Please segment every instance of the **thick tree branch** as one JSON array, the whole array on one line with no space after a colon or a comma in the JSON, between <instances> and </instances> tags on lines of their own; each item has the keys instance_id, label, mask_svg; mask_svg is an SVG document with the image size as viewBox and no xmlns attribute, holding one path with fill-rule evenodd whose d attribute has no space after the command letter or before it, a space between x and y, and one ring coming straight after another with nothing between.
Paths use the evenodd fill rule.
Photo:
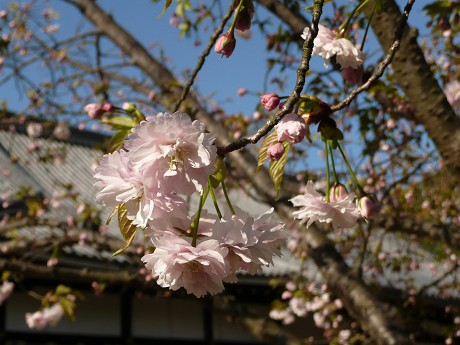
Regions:
<instances>
[{"instance_id":1,"label":"thick tree branch","mask_svg":"<svg viewBox=\"0 0 460 345\"><path fill-rule=\"evenodd\" d=\"M396 54L392 62L395 80L401 87L409 98L415 114L415 120L424 126L428 134L434 142L443 160L443 164L460 182L460 119L452 109L424 57L423 52L417 42L417 31L406 24L401 42L402 49ZM399 8L394 0L384 0L380 11L375 14L371 24L374 31L383 48L387 50L391 43L395 28L401 15ZM371 1L364 9L366 15L370 17L375 1Z\"/></svg>"}]
</instances>

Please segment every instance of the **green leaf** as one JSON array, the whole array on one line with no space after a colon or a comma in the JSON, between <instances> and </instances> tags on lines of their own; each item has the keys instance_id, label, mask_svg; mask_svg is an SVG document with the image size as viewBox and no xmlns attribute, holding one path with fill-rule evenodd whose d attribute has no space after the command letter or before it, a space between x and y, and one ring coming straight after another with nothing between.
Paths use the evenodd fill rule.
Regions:
<instances>
[{"instance_id":1,"label":"green leaf","mask_svg":"<svg viewBox=\"0 0 460 345\"><path fill-rule=\"evenodd\" d=\"M278 141L278 137L276 131L274 131L265 137L265 138L260 147L258 157L258 164L256 172L258 172L262 166L263 166L268 158L267 150L270 145Z\"/></svg>"},{"instance_id":2,"label":"green leaf","mask_svg":"<svg viewBox=\"0 0 460 345\"><path fill-rule=\"evenodd\" d=\"M130 245L134 239L136 233L137 227L131 223L133 222L127 218L127 209L123 203L118 206L118 217L119 227L122 235L125 241L125 244L112 255L115 256L121 253L127 249Z\"/></svg>"},{"instance_id":3,"label":"green leaf","mask_svg":"<svg viewBox=\"0 0 460 345\"><path fill-rule=\"evenodd\" d=\"M137 124L137 122L132 118L124 116L114 116L116 117L111 117L106 120L102 121L102 123L107 124L108 124L117 128L126 128L130 129L134 128Z\"/></svg>"},{"instance_id":4,"label":"green leaf","mask_svg":"<svg viewBox=\"0 0 460 345\"><path fill-rule=\"evenodd\" d=\"M159 18L164 15L170 6L172 2L172 0L165 0L165 4L163 12L156 18Z\"/></svg>"},{"instance_id":5,"label":"green leaf","mask_svg":"<svg viewBox=\"0 0 460 345\"><path fill-rule=\"evenodd\" d=\"M59 296L66 296L66 295L71 293L72 289L69 287L61 284L56 287L55 294Z\"/></svg>"},{"instance_id":6,"label":"green leaf","mask_svg":"<svg viewBox=\"0 0 460 345\"><path fill-rule=\"evenodd\" d=\"M269 165L269 173L272 180L275 186L276 192L276 197L278 198L280 188L284 171L287 161L287 157L290 146L291 145L287 142L283 142L284 152L282 157L277 161L271 161Z\"/></svg>"},{"instance_id":7,"label":"green leaf","mask_svg":"<svg viewBox=\"0 0 460 345\"><path fill-rule=\"evenodd\" d=\"M118 150L122 148L124 143L124 140L131 130L127 128L123 128L125 129L119 129L109 141L107 147L108 154Z\"/></svg>"},{"instance_id":8,"label":"green leaf","mask_svg":"<svg viewBox=\"0 0 460 345\"><path fill-rule=\"evenodd\" d=\"M68 298L63 297L59 297L58 302L62 307L63 309L65 314L69 319L74 320L74 310L76 306L75 302L71 300Z\"/></svg>"}]
</instances>

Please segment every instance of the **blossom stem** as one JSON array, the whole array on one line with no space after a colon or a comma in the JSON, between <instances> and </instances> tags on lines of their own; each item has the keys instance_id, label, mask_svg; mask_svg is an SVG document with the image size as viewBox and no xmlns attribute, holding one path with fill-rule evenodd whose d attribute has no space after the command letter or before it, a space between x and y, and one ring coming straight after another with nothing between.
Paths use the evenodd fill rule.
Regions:
<instances>
[{"instance_id":1,"label":"blossom stem","mask_svg":"<svg viewBox=\"0 0 460 345\"><path fill-rule=\"evenodd\" d=\"M331 160L333 174L334 176L334 182L337 183L338 183L338 179L335 167L335 164L333 154L333 149L330 143L328 144L329 148Z\"/></svg>"},{"instance_id":2,"label":"blossom stem","mask_svg":"<svg viewBox=\"0 0 460 345\"><path fill-rule=\"evenodd\" d=\"M224 181L221 182L224 194L227 204L229 207L232 214L233 215L235 215L235 212L230 200L228 196L227 190Z\"/></svg>"},{"instance_id":3,"label":"blossom stem","mask_svg":"<svg viewBox=\"0 0 460 345\"><path fill-rule=\"evenodd\" d=\"M205 192L202 190L200 194L200 198L199 207L190 227L191 228L192 240L192 246L196 248L197 241L198 229L201 213L204 203L206 199L205 194ZM207 195L209 190L209 186L206 191L206 197Z\"/></svg>"},{"instance_id":4,"label":"blossom stem","mask_svg":"<svg viewBox=\"0 0 460 345\"><path fill-rule=\"evenodd\" d=\"M359 12L369 1L370 0L364 0L355 7L345 22L345 23L340 26L339 35L341 37L343 37L344 34L355 13Z\"/></svg>"},{"instance_id":5,"label":"blossom stem","mask_svg":"<svg viewBox=\"0 0 460 345\"><path fill-rule=\"evenodd\" d=\"M376 11L377 7L377 3L376 3L371 14L366 27L363 37L362 43L360 47L360 50L363 51L367 36L370 26L372 19Z\"/></svg>"},{"instance_id":6,"label":"blossom stem","mask_svg":"<svg viewBox=\"0 0 460 345\"><path fill-rule=\"evenodd\" d=\"M329 161L328 157L329 157L328 145L327 140L324 140L325 144L325 152L326 170L326 202L329 203L330 201L330 172Z\"/></svg>"},{"instance_id":7,"label":"blossom stem","mask_svg":"<svg viewBox=\"0 0 460 345\"><path fill-rule=\"evenodd\" d=\"M219 217L219 219L222 219L222 215L219 208L215 194L214 189L211 184L211 181L209 177L208 179L208 187L211 193L211 195L213 202L214 206Z\"/></svg>"},{"instance_id":8,"label":"blossom stem","mask_svg":"<svg viewBox=\"0 0 460 345\"><path fill-rule=\"evenodd\" d=\"M349 163L344 152L341 147L339 143L338 142L338 147L344 160L349 172L352 176L353 180L354 180L360 193L360 194L364 194L364 191L361 186Z\"/></svg>"},{"instance_id":9,"label":"blossom stem","mask_svg":"<svg viewBox=\"0 0 460 345\"><path fill-rule=\"evenodd\" d=\"M233 20L230 26L229 31L234 31L234 28L236 24L236 21L240 11L243 4L244 0L240 0L239 4L235 11L235 16L234 14Z\"/></svg>"}]
</instances>

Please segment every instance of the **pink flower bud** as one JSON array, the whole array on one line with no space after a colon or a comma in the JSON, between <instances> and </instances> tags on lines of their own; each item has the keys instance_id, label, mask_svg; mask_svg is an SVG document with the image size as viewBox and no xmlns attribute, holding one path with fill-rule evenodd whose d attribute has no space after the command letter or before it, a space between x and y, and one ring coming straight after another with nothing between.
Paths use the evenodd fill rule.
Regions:
<instances>
[{"instance_id":1,"label":"pink flower bud","mask_svg":"<svg viewBox=\"0 0 460 345\"><path fill-rule=\"evenodd\" d=\"M114 108L113 104L109 103L105 103L104 105L103 103L102 110L105 112L109 112L113 111L115 107Z\"/></svg>"},{"instance_id":2,"label":"pink flower bud","mask_svg":"<svg viewBox=\"0 0 460 345\"><path fill-rule=\"evenodd\" d=\"M358 207L360 211L362 217L366 219L372 219L376 217L379 213L381 209L381 205L376 196L372 194L367 194L359 199L358 202Z\"/></svg>"},{"instance_id":3,"label":"pink flower bud","mask_svg":"<svg viewBox=\"0 0 460 345\"><path fill-rule=\"evenodd\" d=\"M352 66L342 69L341 73L343 78L346 82L348 84L360 84L362 81L363 74L363 70L361 66L355 69Z\"/></svg>"},{"instance_id":4,"label":"pink flower bud","mask_svg":"<svg viewBox=\"0 0 460 345\"><path fill-rule=\"evenodd\" d=\"M295 114L289 114L283 118L275 127L278 137L278 141L287 141L292 144L296 144L303 140L307 132L307 127L305 122L302 118Z\"/></svg>"},{"instance_id":5,"label":"pink flower bud","mask_svg":"<svg viewBox=\"0 0 460 345\"><path fill-rule=\"evenodd\" d=\"M343 184L339 183L337 183L331 188L330 193L330 201L333 202L338 202L344 199L348 196L348 192L346 188Z\"/></svg>"},{"instance_id":6,"label":"pink flower bud","mask_svg":"<svg viewBox=\"0 0 460 345\"><path fill-rule=\"evenodd\" d=\"M231 56L235 48L236 44L236 39L235 39L233 31L228 31L220 36L217 42L214 49L216 53L220 54L223 56L225 55L227 58Z\"/></svg>"},{"instance_id":7,"label":"pink flower bud","mask_svg":"<svg viewBox=\"0 0 460 345\"><path fill-rule=\"evenodd\" d=\"M239 88L237 91L238 96L242 96L246 95L248 91L247 90L246 88Z\"/></svg>"},{"instance_id":8,"label":"pink flower bud","mask_svg":"<svg viewBox=\"0 0 460 345\"><path fill-rule=\"evenodd\" d=\"M280 98L277 94L273 93L269 93L271 94L266 94L261 96L261 105L268 111L270 111L276 108L280 102Z\"/></svg>"},{"instance_id":9,"label":"pink flower bud","mask_svg":"<svg viewBox=\"0 0 460 345\"><path fill-rule=\"evenodd\" d=\"M100 104L92 103L85 105L85 110L88 115L91 119L95 119L99 118L102 114L102 108Z\"/></svg>"},{"instance_id":10,"label":"pink flower bud","mask_svg":"<svg viewBox=\"0 0 460 345\"><path fill-rule=\"evenodd\" d=\"M267 150L267 154L271 161L278 161L282 156L284 152L284 148L281 142L276 142L276 143L271 145Z\"/></svg>"},{"instance_id":11,"label":"pink flower bud","mask_svg":"<svg viewBox=\"0 0 460 345\"><path fill-rule=\"evenodd\" d=\"M244 2L243 7L236 16L237 15L235 26L236 29L244 32L250 28L252 19L254 15L254 5L252 0L249 0Z\"/></svg>"}]
</instances>

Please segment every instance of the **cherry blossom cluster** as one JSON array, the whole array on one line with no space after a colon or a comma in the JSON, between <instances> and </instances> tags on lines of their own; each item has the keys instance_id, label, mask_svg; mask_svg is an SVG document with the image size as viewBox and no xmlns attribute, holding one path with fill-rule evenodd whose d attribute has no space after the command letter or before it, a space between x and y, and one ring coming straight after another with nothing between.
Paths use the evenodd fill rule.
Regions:
<instances>
[{"instance_id":1,"label":"cherry blossom cluster","mask_svg":"<svg viewBox=\"0 0 460 345\"><path fill-rule=\"evenodd\" d=\"M46 307L33 313L26 313L26 322L29 328L42 329L50 327L56 326L59 321L61 320L64 315L64 309L60 303L55 303L50 307Z\"/></svg>"},{"instance_id":2,"label":"cherry blossom cluster","mask_svg":"<svg viewBox=\"0 0 460 345\"><path fill-rule=\"evenodd\" d=\"M176 290L182 287L199 298L207 293L215 294L224 290L223 282L236 282L237 270L244 270L252 274L261 271L262 267L272 264L273 255L280 255L277 248L284 241L285 233L283 224L270 222L269 217L272 210L255 219L228 204L228 209L223 216L217 206L217 216L202 209L206 196L215 187L207 182L216 169L216 149L213 136L205 131L204 125L198 121L194 121L185 113L177 112L173 114L163 113L148 117L132 130L124 142L124 148L101 157L100 165L95 171L96 186L101 190L95 199L103 205L116 207L122 204L126 209L128 219L135 225L143 229L145 235L155 248L154 252L143 256L142 260L161 286ZM194 217L188 217L189 206L184 197L200 192L200 206Z\"/></svg>"},{"instance_id":3,"label":"cherry blossom cluster","mask_svg":"<svg viewBox=\"0 0 460 345\"><path fill-rule=\"evenodd\" d=\"M360 217L366 220L374 218L380 211L381 206L376 197L372 194L367 194L359 198L353 193L348 193L345 187L341 184L335 185L330 191L329 200L324 196L317 192L312 181L308 181L305 189L305 193L294 197L290 200L295 207L300 207L300 209L293 212L293 216L298 219L303 223L307 222L307 228L314 222L327 223L331 223L335 230L350 228L354 226Z\"/></svg>"}]
</instances>

